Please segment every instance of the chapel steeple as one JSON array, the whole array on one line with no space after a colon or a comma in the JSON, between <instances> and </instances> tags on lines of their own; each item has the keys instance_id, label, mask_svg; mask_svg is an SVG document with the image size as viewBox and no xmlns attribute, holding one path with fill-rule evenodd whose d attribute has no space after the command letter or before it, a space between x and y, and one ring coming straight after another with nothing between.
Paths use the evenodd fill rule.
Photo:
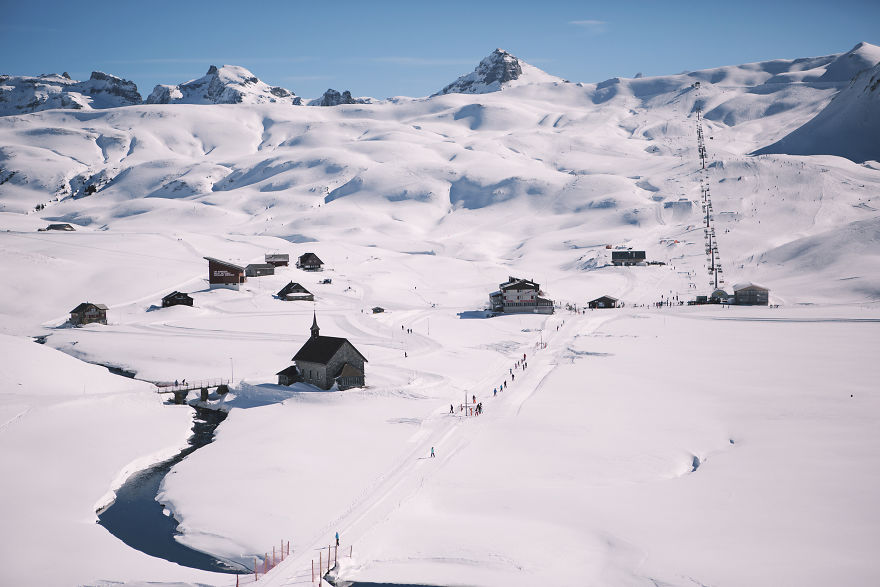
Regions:
<instances>
[{"instance_id":1,"label":"chapel steeple","mask_svg":"<svg viewBox=\"0 0 880 587\"><path fill-rule=\"evenodd\" d=\"M317 324L316 315L316 314L313 310L313 323L310 330L311 330L311 338L315 338L319 337L319 328Z\"/></svg>"}]
</instances>

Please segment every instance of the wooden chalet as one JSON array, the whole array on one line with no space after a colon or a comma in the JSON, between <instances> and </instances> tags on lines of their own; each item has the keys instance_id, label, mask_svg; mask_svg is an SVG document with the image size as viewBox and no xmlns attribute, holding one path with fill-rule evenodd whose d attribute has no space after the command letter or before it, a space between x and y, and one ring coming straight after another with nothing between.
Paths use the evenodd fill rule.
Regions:
<instances>
[{"instance_id":1,"label":"wooden chalet","mask_svg":"<svg viewBox=\"0 0 880 587\"><path fill-rule=\"evenodd\" d=\"M80 304L70 312L70 323L74 325L83 325L93 323L107 324L107 314L108 307L103 304L97 304L85 302Z\"/></svg>"},{"instance_id":2,"label":"wooden chalet","mask_svg":"<svg viewBox=\"0 0 880 587\"><path fill-rule=\"evenodd\" d=\"M364 366L367 360L346 338L320 336L315 315L314 317L310 337L293 358L294 362L303 381L325 390L330 389L335 383L340 390L365 386Z\"/></svg>"},{"instance_id":3,"label":"wooden chalet","mask_svg":"<svg viewBox=\"0 0 880 587\"><path fill-rule=\"evenodd\" d=\"M246 277L256 277L268 275L274 275L275 269L275 265L268 263L253 263L255 264L250 264L245 267L245 273Z\"/></svg>"},{"instance_id":4,"label":"wooden chalet","mask_svg":"<svg viewBox=\"0 0 880 587\"><path fill-rule=\"evenodd\" d=\"M210 257L203 257L209 262L209 284L211 289L218 288L228 288L238 290L241 283L246 283L245 268L241 266L225 261Z\"/></svg>"},{"instance_id":5,"label":"wooden chalet","mask_svg":"<svg viewBox=\"0 0 880 587\"><path fill-rule=\"evenodd\" d=\"M279 254L275 253L271 254L267 253L265 256L265 263L273 265L274 267L283 266L289 266L289 254Z\"/></svg>"},{"instance_id":6,"label":"wooden chalet","mask_svg":"<svg viewBox=\"0 0 880 587\"><path fill-rule=\"evenodd\" d=\"M278 385L288 386L302 380L296 366L292 365L277 373L278 379Z\"/></svg>"},{"instance_id":7,"label":"wooden chalet","mask_svg":"<svg viewBox=\"0 0 880 587\"><path fill-rule=\"evenodd\" d=\"M45 228L39 230L44 231L75 231L75 227L68 223L53 223L55 224L50 224Z\"/></svg>"},{"instance_id":8,"label":"wooden chalet","mask_svg":"<svg viewBox=\"0 0 880 587\"><path fill-rule=\"evenodd\" d=\"M489 294L490 307L493 312L514 313L531 313L552 314L554 310L553 301L542 297L543 293L539 284L533 281L509 276L508 282L499 284L499 290Z\"/></svg>"},{"instance_id":9,"label":"wooden chalet","mask_svg":"<svg viewBox=\"0 0 880 587\"><path fill-rule=\"evenodd\" d=\"M165 308L178 305L184 305L192 307L193 305L193 298L187 294L177 291L175 291L162 298L162 307Z\"/></svg>"},{"instance_id":10,"label":"wooden chalet","mask_svg":"<svg viewBox=\"0 0 880 587\"><path fill-rule=\"evenodd\" d=\"M769 305L769 289L750 282L745 282L734 285L734 296L736 305Z\"/></svg>"},{"instance_id":11,"label":"wooden chalet","mask_svg":"<svg viewBox=\"0 0 880 587\"><path fill-rule=\"evenodd\" d=\"M645 251L627 250L622 251L612 251L612 264L616 266L629 266L642 264L646 264L646 255Z\"/></svg>"},{"instance_id":12,"label":"wooden chalet","mask_svg":"<svg viewBox=\"0 0 880 587\"><path fill-rule=\"evenodd\" d=\"M322 270L323 262L313 253L309 252L300 256L295 267L308 271L318 271Z\"/></svg>"},{"instance_id":13,"label":"wooden chalet","mask_svg":"<svg viewBox=\"0 0 880 587\"><path fill-rule=\"evenodd\" d=\"M619 307L619 299L606 295L595 299L588 302L588 308L592 309L609 308L615 308Z\"/></svg>"},{"instance_id":14,"label":"wooden chalet","mask_svg":"<svg viewBox=\"0 0 880 587\"><path fill-rule=\"evenodd\" d=\"M314 301L314 295L298 283L290 282L277 293L277 297L282 300L289 301Z\"/></svg>"}]
</instances>

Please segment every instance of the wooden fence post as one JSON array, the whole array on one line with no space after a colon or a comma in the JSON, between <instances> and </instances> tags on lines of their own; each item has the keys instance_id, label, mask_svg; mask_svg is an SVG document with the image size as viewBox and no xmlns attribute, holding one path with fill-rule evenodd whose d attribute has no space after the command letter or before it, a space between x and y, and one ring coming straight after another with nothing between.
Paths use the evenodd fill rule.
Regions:
<instances>
[{"instance_id":1,"label":"wooden fence post","mask_svg":"<svg viewBox=\"0 0 880 587\"><path fill-rule=\"evenodd\" d=\"M276 553L274 545L273 546L272 565L273 569L275 567L276 563Z\"/></svg>"},{"instance_id":2,"label":"wooden fence post","mask_svg":"<svg viewBox=\"0 0 880 587\"><path fill-rule=\"evenodd\" d=\"M321 577L323 576L322 555L322 551L319 551L319 572L318 579L320 585Z\"/></svg>"},{"instance_id":3,"label":"wooden fence post","mask_svg":"<svg viewBox=\"0 0 880 587\"><path fill-rule=\"evenodd\" d=\"M259 580L258 579L258 572L257 559L258 558L254 557L254 569L255 581Z\"/></svg>"},{"instance_id":4,"label":"wooden fence post","mask_svg":"<svg viewBox=\"0 0 880 587\"><path fill-rule=\"evenodd\" d=\"M314 562L312 559L311 564L312 582L313 584L314 582L314 576L315 578L314 571Z\"/></svg>"},{"instance_id":5,"label":"wooden fence post","mask_svg":"<svg viewBox=\"0 0 880 587\"><path fill-rule=\"evenodd\" d=\"M352 557L353 547L353 545L350 545L350 558Z\"/></svg>"}]
</instances>

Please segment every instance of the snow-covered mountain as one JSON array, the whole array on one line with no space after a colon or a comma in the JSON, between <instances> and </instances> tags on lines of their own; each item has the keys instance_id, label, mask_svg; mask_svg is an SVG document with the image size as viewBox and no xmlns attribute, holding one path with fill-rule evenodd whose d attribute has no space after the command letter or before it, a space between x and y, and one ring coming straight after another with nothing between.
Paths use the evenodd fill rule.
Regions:
<instances>
[{"instance_id":1,"label":"snow-covered mountain","mask_svg":"<svg viewBox=\"0 0 880 587\"><path fill-rule=\"evenodd\" d=\"M498 48L480 62L474 71L461 77L438 91L436 95L455 93L472 94L480 94L497 91L518 85L540 83L563 83L562 79L551 75L519 59L505 50Z\"/></svg>"},{"instance_id":2,"label":"snow-covered mountain","mask_svg":"<svg viewBox=\"0 0 880 587\"><path fill-rule=\"evenodd\" d=\"M151 382L193 381L192 404L229 411L212 444L185 456L143 500L165 522L181 522L160 536L260 574L261 586L287 586L325 568L334 531L341 531L336 583L464 585L669 585L874 585L880 572L876 554L880 469L877 458L880 366L875 359L880 321L880 162L831 155L751 154L798 131L869 147L876 144L877 47L862 44L845 54L727 66L674 75L584 83L551 83L501 55L500 69L463 88L504 90L385 100L363 107L299 108L234 70L173 87L155 103L84 112L66 108L0 117L0 378L0 468L6 473L0 511L6 537L0 583L12 585L232 585L235 577L189 567L170 552L119 540L94 520L126 481L147 486L137 472L175 455L190 435L190 409L163 404ZM277 374L308 339L314 319L326 335L347 337L368 360L366 388L325 393L303 383L277 385ZM290 265L227 290L208 287L206 255L246 266L279 252L294 258L309 251L321 256L326 272L317 275ZM510 275L534 279L558 305L554 315L486 316L487 295ZM707 257L717 248L722 289L744 280L770 287L771 307L674 305L713 291ZM85 300L108 306L108 323L68 328L69 311ZM644 249L649 266L613 267L614 249ZM273 294L293 280L310 290L315 303L284 301ZM602 294L621 299L626 308L577 311ZM289 539L289 557L264 576L279 539ZM192 295L193 306L159 307L174 290ZM230 379L229 393L201 397L197 387ZM53 535L78 546L53 550L34 548ZM83 361L117 367L138 377L121 379ZM472 401L486 408L477 418L465 411ZM44 230L59 221L73 225L73 231ZM705 140L705 168L700 162L698 127ZM138 522L138 537L154 524Z\"/></svg>"},{"instance_id":3,"label":"snow-covered mountain","mask_svg":"<svg viewBox=\"0 0 880 587\"><path fill-rule=\"evenodd\" d=\"M0 75L0 116L6 116L58 108L82 110L101 109L140 104L142 99L134 82L98 71L92 73L89 80L83 81L72 80L66 72L62 74L47 74L33 77Z\"/></svg>"},{"instance_id":4,"label":"snow-covered mountain","mask_svg":"<svg viewBox=\"0 0 880 587\"><path fill-rule=\"evenodd\" d=\"M841 90L827 106L813 118L777 142L758 150L757 154L784 153L792 155L816 155L825 154L845 157L859 163L869 160L880 161L880 65L875 65L871 68L863 71L847 86Z\"/></svg>"},{"instance_id":5,"label":"snow-covered mountain","mask_svg":"<svg viewBox=\"0 0 880 587\"><path fill-rule=\"evenodd\" d=\"M313 106L333 106L349 104L364 104L371 103L373 99L361 97L357 98L352 97L351 92L347 90L340 92L332 88L325 91L322 97L309 101L308 105Z\"/></svg>"},{"instance_id":6,"label":"snow-covered mountain","mask_svg":"<svg viewBox=\"0 0 880 587\"><path fill-rule=\"evenodd\" d=\"M157 85L145 101L149 104L246 104L283 103L301 106L302 100L292 92L284 88L269 85L261 81L248 70L240 66L224 65L219 68L212 65L203 77L178 85Z\"/></svg>"}]
</instances>

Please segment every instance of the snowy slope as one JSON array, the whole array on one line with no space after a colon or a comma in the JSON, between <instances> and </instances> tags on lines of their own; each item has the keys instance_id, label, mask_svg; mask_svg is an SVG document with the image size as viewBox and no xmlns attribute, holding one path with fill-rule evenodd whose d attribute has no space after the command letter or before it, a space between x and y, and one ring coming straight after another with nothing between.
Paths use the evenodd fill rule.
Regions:
<instances>
[{"instance_id":1,"label":"snowy slope","mask_svg":"<svg viewBox=\"0 0 880 587\"><path fill-rule=\"evenodd\" d=\"M760 149L755 153L785 153L793 155L812 155L825 154L845 157L859 163L869 160L880 161L880 106L880 65L875 65L856 76L849 85L840 91L826 108L802 126L775 143Z\"/></svg>"},{"instance_id":2,"label":"snowy slope","mask_svg":"<svg viewBox=\"0 0 880 587\"><path fill-rule=\"evenodd\" d=\"M84 110L100 109L131 105L140 103L142 99L134 83L102 72L93 72L89 80L85 81L72 80L66 73L60 75L54 74L41 75L36 77L0 75L0 117L57 108Z\"/></svg>"},{"instance_id":3,"label":"snowy slope","mask_svg":"<svg viewBox=\"0 0 880 587\"><path fill-rule=\"evenodd\" d=\"M52 110L0 118L0 265L8 279L0 298L1 364L0 436L12 493L3 517L23 539L3 542L0 583L144 584L163 580L230 586L230 577L196 572L133 552L93 523L95 509L128 472L178 447L189 432L186 408L159 405L148 384L126 379L116 388L103 370L72 358L122 367L147 380L234 378L232 393L208 401L231 412L211 444L186 457L163 482L159 499L181 524L180 542L222 556L246 561L288 538L295 553L262 584L307 583L311 559L338 530L355 555L339 568L343 579L420 584L517 585L873 585L880 574L877 551L877 380L880 166L827 155L749 154L802 126L850 86L833 64L872 55L864 44L854 54L740 65L654 78L618 78L597 84L504 82L504 90L322 108L291 108L289 103L149 104L91 112ZM367 388L331 393L274 384L306 337L315 311L323 334L348 337L367 358ZM772 308L642 307L671 297L685 300L709 291L700 207L700 182L711 187L717 243L724 261L723 286L749 280L770 287ZM244 283L239 291L208 289L204 255L247 265L272 252L297 256L311 250L327 263L320 275L289 267ZM509 274L534 279L560 307L554 316L524 315L481 319L488 296ZM72 535L89 553L64 552L63 567L36 564L38 535ZM65 326L69 311L84 300L109 305L108 325ZM661 266L612 267L607 245L642 249ZM43 516L43 503L78 465L87 479ZM602 294L618 297L628 305L623 311L566 312ZM315 293L315 304L279 301L273 294L292 280ZM161 297L175 289L192 294L194 307L159 308ZM702 110L709 166L699 169L696 110ZM479 419L463 418L456 407L474 394L487 410ZM50 222L72 222L75 232L40 232ZM200 101L211 81L189 97ZM528 369L514 367L527 352Z\"/></svg>"},{"instance_id":4,"label":"snowy slope","mask_svg":"<svg viewBox=\"0 0 880 587\"><path fill-rule=\"evenodd\" d=\"M279 103L294 105L301 105L301 99L285 88L269 86L260 80L248 70L240 66L224 65L219 68L212 65L203 77L178 85L157 85L145 101L148 104L246 104Z\"/></svg>"}]
</instances>

